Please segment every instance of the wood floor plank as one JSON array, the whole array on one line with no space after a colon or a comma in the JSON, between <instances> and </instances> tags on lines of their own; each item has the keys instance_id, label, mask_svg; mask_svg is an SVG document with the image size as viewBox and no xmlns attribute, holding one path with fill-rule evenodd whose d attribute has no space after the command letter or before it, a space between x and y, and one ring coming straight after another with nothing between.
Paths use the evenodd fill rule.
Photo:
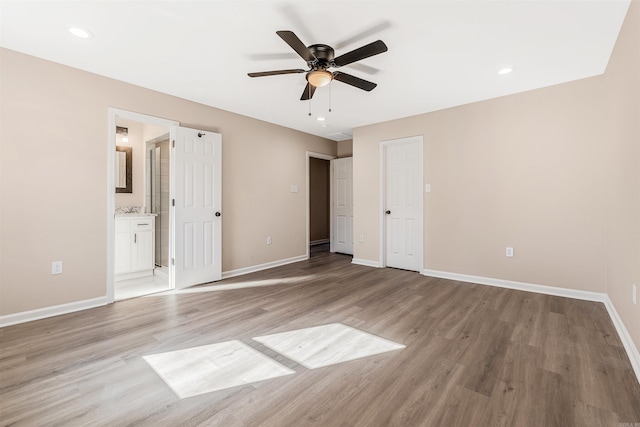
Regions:
<instances>
[{"instance_id":1,"label":"wood floor plank","mask_svg":"<svg viewBox=\"0 0 640 427\"><path fill-rule=\"evenodd\" d=\"M426 277L412 272L353 265L349 256L314 251L310 260L184 290L128 300L98 308L0 329L0 426L108 426L119 425L154 426L174 425L207 426L451 426L455 425L526 426L617 426L621 423L640 423L640 386L604 304ZM294 374L180 399L144 360L144 356L219 343L236 339L292 370ZM258 336L338 322L407 346L398 350L315 369L306 368L253 340Z\"/></svg>"}]
</instances>

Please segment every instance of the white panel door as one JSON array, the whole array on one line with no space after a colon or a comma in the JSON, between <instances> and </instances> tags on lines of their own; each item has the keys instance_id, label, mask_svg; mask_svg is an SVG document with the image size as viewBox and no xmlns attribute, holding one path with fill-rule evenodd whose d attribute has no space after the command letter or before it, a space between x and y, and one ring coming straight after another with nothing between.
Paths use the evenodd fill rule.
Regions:
<instances>
[{"instance_id":1,"label":"white panel door","mask_svg":"<svg viewBox=\"0 0 640 427\"><path fill-rule=\"evenodd\" d=\"M174 182L174 257L173 273L176 289L214 281L221 279L221 134L181 127L174 127L173 132L175 144L172 148L173 153L174 171L171 175Z\"/></svg>"},{"instance_id":2,"label":"white panel door","mask_svg":"<svg viewBox=\"0 0 640 427\"><path fill-rule=\"evenodd\" d=\"M332 230L333 229L332 243L333 251L341 253L353 255L353 157L330 160L333 174L332 186L333 204Z\"/></svg>"},{"instance_id":3,"label":"white panel door","mask_svg":"<svg viewBox=\"0 0 640 427\"><path fill-rule=\"evenodd\" d=\"M390 142L385 145L385 224L386 266L416 271L421 271L422 265L422 137L412 137L407 139Z\"/></svg>"}]
</instances>

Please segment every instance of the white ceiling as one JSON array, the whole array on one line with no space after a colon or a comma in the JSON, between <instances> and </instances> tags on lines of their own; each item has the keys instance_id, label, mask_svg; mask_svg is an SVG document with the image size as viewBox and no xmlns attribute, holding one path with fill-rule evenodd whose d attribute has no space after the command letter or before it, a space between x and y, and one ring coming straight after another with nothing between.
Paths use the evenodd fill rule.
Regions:
<instances>
[{"instance_id":1,"label":"white ceiling","mask_svg":"<svg viewBox=\"0 0 640 427\"><path fill-rule=\"evenodd\" d=\"M0 46L155 90L320 136L343 132L350 134L353 128L601 74L605 68L629 5L629 0L587 0L357 1L114 1L0 0ZM317 90L311 104L298 100L306 83L303 73L249 79L247 72L308 67L276 34L277 30L293 30L306 45L321 43L333 46L337 56L381 38L388 45L388 52L339 69L379 84L371 93L338 82ZM83 41L66 32L69 26L79 26L91 31L95 37ZM504 77L496 72L507 65L515 69ZM326 117L326 128L316 120L318 116Z\"/></svg>"}]
</instances>

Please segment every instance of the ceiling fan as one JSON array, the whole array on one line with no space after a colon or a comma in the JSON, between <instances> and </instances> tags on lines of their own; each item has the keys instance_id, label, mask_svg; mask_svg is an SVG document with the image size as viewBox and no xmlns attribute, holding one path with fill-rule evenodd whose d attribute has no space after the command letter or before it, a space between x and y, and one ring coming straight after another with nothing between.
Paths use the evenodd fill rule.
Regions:
<instances>
[{"instance_id":1,"label":"ceiling fan","mask_svg":"<svg viewBox=\"0 0 640 427\"><path fill-rule=\"evenodd\" d=\"M317 87L327 86L333 79L353 86L366 91L372 91L378 84L338 71L328 71L332 67L341 67L387 51L387 46L380 40L371 43L334 58L334 49L330 46L322 44L315 44L307 47L292 31L276 31L278 35L307 62L309 69L293 69L248 73L248 77L258 77L288 74L306 73L307 84L300 99L305 100L311 99Z\"/></svg>"}]
</instances>

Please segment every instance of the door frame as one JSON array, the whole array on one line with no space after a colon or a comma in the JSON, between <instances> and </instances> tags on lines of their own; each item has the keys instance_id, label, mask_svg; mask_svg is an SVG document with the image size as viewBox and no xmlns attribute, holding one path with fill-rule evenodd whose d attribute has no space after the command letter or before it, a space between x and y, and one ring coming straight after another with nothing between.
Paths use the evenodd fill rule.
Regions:
<instances>
[{"instance_id":1,"label":"door frame","mask_svg":"<svg viewBox=\"0 0 640 427\"><path fill-rule=\"evenodd\" d=\"M329 155L310 151L306 151L306 258L310 258L310 158L315 158L329 161L337 158L337 156ZM333 213L333 190L330 184L330 201L329 199L330 207L330 245L332 251L333 249L333 225L331 220ZM333 177L333 172L331 166L329 179L331 184Z\"/></svg>"},{"instance_id":2,"label":"door frame","mask_svg":"<svg viewBox=\"0 0 640 427\"><path fill-rule=\"evenodd\" d=\"M107 200L107 208L106 212L107 220L107 248L106 295L108 304L114 302L114 272L115 250L115 162L116 138L116 118L120 118L145 123L163 126L171 130L175 126L179 126L180 122L176 121L143 114L111 107L108 107L108 132L107 155L107 180L106 184ZM171 280L170 287L173 288L174 284ZM172 267L171 264L169 267L171 272ZM170 224L172 219L170 216Z\"/></svg>"},{"instance_id":3,"label":"door frame","mask_svg":"<svg viewBox=\"0 0 640 427\"><path fill-rule=\"evenodd\" d=\"M422 190L424 187L424 135L417 135L390 140L380 141L379 146L379 192L380 196L379 201L379 242L380 240L379 253L380 267L387 267L386 252L386 220L385 216L386 202L386 173L387 147L394 145L400 145L419 142L421 154L420 159L420 192L419 203L420 231L419 235L421 252L419 268L420 273L424 268L424 193Z\"/></svg>"}]
</instances>

